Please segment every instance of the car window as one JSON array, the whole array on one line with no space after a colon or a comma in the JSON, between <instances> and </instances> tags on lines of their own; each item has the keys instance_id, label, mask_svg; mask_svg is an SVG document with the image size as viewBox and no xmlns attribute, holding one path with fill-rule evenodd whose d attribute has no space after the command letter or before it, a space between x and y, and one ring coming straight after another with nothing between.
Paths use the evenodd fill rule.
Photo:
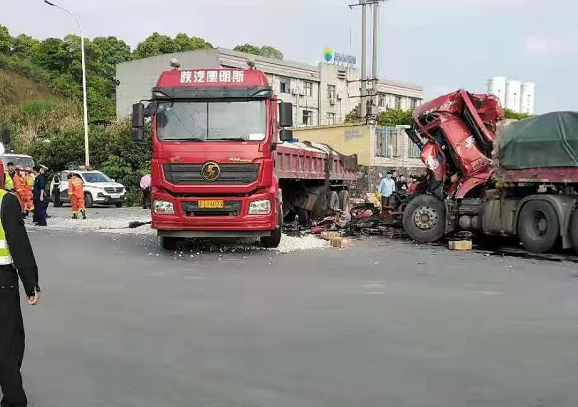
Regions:
<instances>
[{"instance_id":1,"label":"car window","mask_svg":"<svg viewBox=\"0 0 578 407\"><path fill-rule=\"evenodd\" d=\"M110 178L108 178L105 174L98 172L91 172L89 173L85 173L81 174L86 182L93 183L107 182L111 182Z\"/></svg>"},{"instance_id":2,"label":"car window","mask_svg":"<svg viewBox=\"0 0 578 407\"><path fill-rule=\"evenodd\" d=\"M62 172L60 175L60 181L63 182L67 181L67 177L68 173L66 172Z\"/></svg>"}]
</instances>

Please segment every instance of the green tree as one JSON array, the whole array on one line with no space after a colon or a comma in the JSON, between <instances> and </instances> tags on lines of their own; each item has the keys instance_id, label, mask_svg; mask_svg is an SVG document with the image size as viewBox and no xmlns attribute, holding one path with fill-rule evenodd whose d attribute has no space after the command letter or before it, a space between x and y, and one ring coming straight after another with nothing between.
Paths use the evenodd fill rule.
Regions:
<instances>
[{"instance_id":1,"label":"green tree","mask_svg":"<svg viewBox=\"0 0 578 407\"><path fill-rule=\"evenodd\" d=\"M186 34L182 33L178 33L174 38L173 42L177 51L182 52L186 51L190 51L200 49L209 49L214 47L202 38L198 37L190 37Z\"/></svg>"},{"instance_id":2,"label":"green tree","mask_svg":"<svg viewBox=\"0 0 578 407\"><path fill-rule=\"evenodd\" d=\"M56 38L47 38L39 44L33 49L32 60L34 64L50 71L62 73L67 72L71 62L71 56L66 45L63 40Z\"/></svg>"},{"instance_id":3,"label":"green tree","mask_svg":"<svg viewBox=\"0 0 578 407\"><path fill-rule=\"evenodd\" d=\"M270 46L262 46L260 50L260 54L261 56L270 58L274 59L283 60L284 56L282 52L275 48Z\"/></svg>"},{"instance_id":4,"label":"green tree","mask_svg":"<svg viewBox=\"0 0 578 407\"><path fill-rule=\"evenodd\" d=\"M387 109L389 110L382 111L378 117L377 121L379 125L386 126L408 125L412 125L412 110L394 109Z\"/></svg>"},{"instance_id":5,"label":"green tree","mask_svg":"<svg viewBox=\"0 0 578 407\"><path fill-rule=\"evenodd\" d=\"M510 109L504 109L504 116L506 119L510 119L521 120L531 117L531 115L524 113L517 113L513 111Z\"/></svg>"},{"instance_id":6,"label":"green tree","mask_svg":"<svg viewBox=\"0 0 578 407\"><path fill-rule=\"evenodd\" d=\"M12 44L11 55L25 59L29 58L32 54L35 47L37 47L41 42L29 36L24 34L20 34L20 35L12 39Z\"/></svg>"},{"instance_id":7,"label":"green tree","mask_svg":"<svg viewBox=\"0 0 578 407\"><path fill-rule=\"evenodd\" d=\"M356 123L361 123L363 122L362 118L359 117L360 113L359 111L360 109L360 105L358 104L357 106L348 113L346 114L344 122L353 124Z\"/></svg>"},{"instance_id":8,"label":"green tree","mask_svg":"<svg viewBox=\"0 0 578 407\"><path fill-rule=\"evenodd\" d=\"M142 42L138 44L133 54L134 59L145 58L158 55L175 52L179 51L178 47L170 36L162 35L157 32L155 32Z\"/></svg>"},{"instance_id":9,"label":"green tree","mask_svg":"<svg viewBox=\"0 0 578 407\"><path fill-rule=\"evenodd\" d=\"M283 53L280 51L270 46L265 46L259 47L255 45L246 43L246 44L234 46L235 51L243 52L251 54L280 60L283 59Z\"/></svg>"},{"instance_id":10,"label":"green tree","mask_svg":"<svg viewBox=\"0 0 578 407\"><path fill-rule=\"evenodd\" d=\"M11 40L12 40L8 30L7 27L0 25L0 54L9 54L11 49Z\"/></svg>"},{"instance_id":11,"label":"green tree","mask_svg":"<svg viewBox=\"0 0 578 407\"><path fill-rule=\"evenodd\" d=\"M130 61L132 57L130 46L124 41L113 36L106 37L97 37L92 40L92 43L100 50L101 56L100 61L102 73L109 76L114 76L115 72L115 66L120 63Z\"/></svg>"}]
</instances>

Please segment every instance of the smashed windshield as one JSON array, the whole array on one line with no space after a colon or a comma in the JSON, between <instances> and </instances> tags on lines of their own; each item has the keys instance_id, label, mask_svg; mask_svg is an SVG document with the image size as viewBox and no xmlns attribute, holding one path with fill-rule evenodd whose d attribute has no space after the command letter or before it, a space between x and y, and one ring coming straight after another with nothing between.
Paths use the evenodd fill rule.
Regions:
<instances>
[{"instance_id":1,"label":"smashed windshield","mask_svg":"<svg viewBox=\"0 0 578 407\"><path fill-rule=\"evenodd\" d=\"M160 103L157 112L157 134L160 141L209 141L228 140L251 141L261 141L265 139L266 129L266 101L237 101L235 102L174 102Z\"/></svg>"}]
</instances>

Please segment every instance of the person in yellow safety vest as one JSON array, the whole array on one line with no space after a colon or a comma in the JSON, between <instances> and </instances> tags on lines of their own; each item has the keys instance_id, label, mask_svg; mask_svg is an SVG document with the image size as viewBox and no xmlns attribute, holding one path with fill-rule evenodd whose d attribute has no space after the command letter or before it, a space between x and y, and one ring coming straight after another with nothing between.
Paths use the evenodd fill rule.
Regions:
<instances>
[{"instance_id":1,"label":"person in yellow safety vest","mask_svg":"<svg viewBox=\"0 0 578 407\"><path fill-rule=\"evenodd\" d=\"M4 190L0 190L0 328L0 385L3 396L1 406L27 406L27 398L23 388L20 370L24 354L25 344L25 335L20 302L18 276L22 282L26 296L26 302L30 305L35 305L39 303L41 294L38 282L38 270L33 251L23 222L20 215L20 206L16 196Z\"/></svg>"},{"instance_id":2,"label":"person in yellow safety vest","mask_svg":"<svg viewBox=\"0 0 578 407\"><path fill-rule=\"evenodd\" d=\"M5 189L8 191L12 191L14 188L13 177L15 173L15 166L13 162L8 162L6 166L5 179Z\"/></svg>"}]
</instances>

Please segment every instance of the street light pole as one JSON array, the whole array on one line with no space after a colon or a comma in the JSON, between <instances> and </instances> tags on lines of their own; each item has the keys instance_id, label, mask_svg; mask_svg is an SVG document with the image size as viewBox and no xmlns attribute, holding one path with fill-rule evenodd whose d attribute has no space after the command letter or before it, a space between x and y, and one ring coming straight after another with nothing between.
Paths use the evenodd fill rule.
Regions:
<instances>
[{"instance_id":1,"label":"street light pole","mask_svg":"<svg viewBox=\"0 0 578 407\"><path fill-rule=\"evenodd\" d=\"M81 54L82 76L83 98L83 114L84 128L85 156L85 166L88 167L90 166L89 154L88 123L87 100L86 77L85 51L84 42L84 36L82 27L77 17L71 12L65 8L47 0L43 1L48 5L62 10L71 16L76 22L78 26L80 31L81 45Z\"/></svg>"}]
</instances>

